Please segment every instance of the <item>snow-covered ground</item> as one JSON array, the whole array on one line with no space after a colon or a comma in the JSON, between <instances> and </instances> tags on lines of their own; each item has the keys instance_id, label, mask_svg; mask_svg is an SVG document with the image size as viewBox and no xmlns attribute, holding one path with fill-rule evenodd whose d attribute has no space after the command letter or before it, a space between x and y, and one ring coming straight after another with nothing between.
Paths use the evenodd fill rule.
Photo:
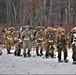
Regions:
<instances>
[{"instance_id":1,"label":"snow-covered ground","mask_svg":"<svg viewBox=\"0 0 76 75\"><path fill-rule=\"evenodd\" d=\"M56 56L56 58L52 59L53 58L46 59L45 57L43 60L43 57L40 57L36 56L35 50L34 53L35 57L31 56L33 57L23 58L23 56L17 57L18 56L14 56L14 54L7 54L6 49L2 49L3 53L0 57L0 74L76 74L76 65L73 65L72 62L72 51L70 50L68 50L68 56L69 62L67 63L62 62L64 63L58 63L57 54L57 52L55 52ZM14 52L14 50L11 50L11 52ZM33 52L30 53L33 54Z\"/></svg>"}]
</instances>

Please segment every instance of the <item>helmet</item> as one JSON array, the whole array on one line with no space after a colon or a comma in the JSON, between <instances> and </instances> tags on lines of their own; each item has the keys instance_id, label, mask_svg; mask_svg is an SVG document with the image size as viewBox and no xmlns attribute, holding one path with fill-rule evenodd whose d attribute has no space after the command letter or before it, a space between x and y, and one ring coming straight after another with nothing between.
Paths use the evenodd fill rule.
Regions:
<instances>
[{"instance_id":1,"label":"helmet","mask_svg":"<svg viewBox=\"0 0 76 75\"><path fill-rule=\"evenodd\" d=\"M28 28L29 30L29 25L26 25L25 28L27 29Z\"/></svg>"},{"instance_id":2,"label":"helmet","mask_svg":"<svg viewBox=\"0 0 76 75\"><path fill-rule=\"evenodd\" d=\"M65 29L61 29L63 30L61 31L65 33L66 32Z\"/></svg>"},{"instance_id":3,"label":"helmet","mask_svg":"<svg viewBox=\"0 0 76 75\"><path fill-rule=\"evenodd\" d=\"M43 29L42 25L41 27L40 25L39 29Z\"/></svg>"}]
</instances>

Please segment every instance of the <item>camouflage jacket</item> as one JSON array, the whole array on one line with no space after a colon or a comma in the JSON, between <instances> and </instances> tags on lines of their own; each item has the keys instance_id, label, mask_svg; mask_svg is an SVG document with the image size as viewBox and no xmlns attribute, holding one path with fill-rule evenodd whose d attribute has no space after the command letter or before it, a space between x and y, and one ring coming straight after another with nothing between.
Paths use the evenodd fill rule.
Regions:
<instances>
[{"instance_id":1,"label":"camouflage jacket","mask_svg":"<svg viewBox=\"0 0 76 75\"><path fill-rule=\"evenodd\" d=\"M25 41L29 41L33 40L34 37L31 31L25 31L27 30L23 31L22 36L22 40Z\"/></svg>"},{"instance_id":2,"label":"camouflage jacket","mask_svg":"<svg viewBox=\"0 0 76 75\"><path fill-rule=\"evenodd\" d=\"M55 35L53 34L54 35L50 34L49 35L45 37L47 37L46 41L47 39L47 43L54 44L55 42Z\"/></svg>"},{"instance_id":3,"label":"camouflage jacket","mask_svg":"<svg viewBox=\"0 0 76 75\"><path fill-rule=\"evenodd\" d=\"M57 45L66 45L68 41L67 42L67 37L65 36L60 36L57 40Z\"/></svg>"},{"instance_id":4,"label":"camouflage jacket","mask_svg":"<svg viewBox=\"0 0 76 75\"><path fill-rule=\"evenodd\" d=\"M39 41L43 41L44 40L44 36L43 32L38 31L36 34L36 40Z\"/></svg>"}]
</instances>

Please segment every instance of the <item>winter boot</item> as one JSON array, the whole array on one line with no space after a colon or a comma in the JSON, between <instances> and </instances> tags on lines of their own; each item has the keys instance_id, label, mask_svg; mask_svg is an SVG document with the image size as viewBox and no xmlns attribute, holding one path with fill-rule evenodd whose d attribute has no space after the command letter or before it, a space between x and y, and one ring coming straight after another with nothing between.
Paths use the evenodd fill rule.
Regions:
<instances>
[{"instance_id":1,"label":"winter boot","mask_svg":"<svg viewBox=\"0 0 76 75\"><path fill-rule=\"evenodd\" d=\"M58 59L58 62L64 62L60 59Z\"/></svg>"},{"instance_id":2,"label":"winter boot","mask_svg":"<svg viewBox=\"0 0 76 75\"><path fill-rule=\"evenodd\" d=\"M14 55L16 56L16 51L14 51Z\"/></svg>"},{"instance_id":3,"label":"winter boot","mask_svg":"<svg viewBox=\"0 0 76 75\"><path fill-rule=\"evenodd\" d=\"M76 61L73 61L73 64L76 64Z\"/></svg>"},{"instance_id":4,"label":"winter boot","mask_svg":"<svg viewBox=\"0 0 76 75\"><path fill-rule=\"evenodd\" d=\"M64 59L64 63L65 61L67 64L68 60L69 59Z\"/></svg>"}]
</instances>

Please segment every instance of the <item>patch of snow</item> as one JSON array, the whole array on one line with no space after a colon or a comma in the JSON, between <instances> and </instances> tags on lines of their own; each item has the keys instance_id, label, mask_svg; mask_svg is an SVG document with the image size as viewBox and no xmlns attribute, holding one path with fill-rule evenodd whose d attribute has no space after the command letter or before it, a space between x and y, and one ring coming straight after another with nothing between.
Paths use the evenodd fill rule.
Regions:
<instances>
[{"instance_id":1,"label":"patch of snow","mask_svg":"<svg viewBox=\"0 0 76 75\"><path fill-rule=\"evenodd\" d=\"M46 59L45 57L43 60L43 57L36 56L36 52L32 50L32 52L31 50L32 57L23 58L23 56L18 57L16 56L13 55L15 54L7 54L5 47L3 50L2 48L3 53L0 57L0 74L76 74L76 65L73 65L72 62L73 62L72 57L72 50L70 50L72 49L68 50L68 58L69 62L67 63L62 62L64 63L58 63L58 57L57 59L58 54L55 50L56 58L53 59L51 58ZM23 48L21 51L21 54L23 54ZM62 53L62 61L63 59L63 51ZM12 53L15 51L13 50L11 50ZM35 56L34 58L33 56L34 54ZM45 55L45 50L44 53Z\"/></svg>"}]
</instances>

